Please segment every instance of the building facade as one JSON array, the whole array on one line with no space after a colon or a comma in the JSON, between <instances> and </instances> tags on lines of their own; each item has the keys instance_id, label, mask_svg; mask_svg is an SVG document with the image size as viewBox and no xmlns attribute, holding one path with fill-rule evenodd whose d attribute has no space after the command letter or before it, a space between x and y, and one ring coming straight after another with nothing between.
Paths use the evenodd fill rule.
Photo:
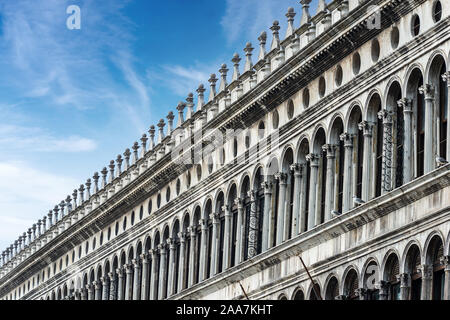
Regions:
<instances>
[{"instance_id":1,"label":"building facade","mask_svg":"<svg viewBox=\"0 0 450 320\"><path fill-rule=\"evenodd\" d=\"M450 2L443 0L321 0L314 16L309 13L310 0L301 0L299 8L289 8L286 15L289 24L282 38L278 20L270 28L271 40L265 31L259 36L258 57L252 57L254 49L249 42L244 49L245 59L236 54L232 58L232 77L225 63L209 80L209 97L205 98L206 86L199 86L195 105L193 93L177 106L177 124L173 112L163 119L128 150L57 205L1 254L0 299L90 300L233 299L292 299L436 300L450 299L450 149L448 118L450 75ZM295 19L296 11L301 11L299 23Z\"/></svg>"}]
</instances>

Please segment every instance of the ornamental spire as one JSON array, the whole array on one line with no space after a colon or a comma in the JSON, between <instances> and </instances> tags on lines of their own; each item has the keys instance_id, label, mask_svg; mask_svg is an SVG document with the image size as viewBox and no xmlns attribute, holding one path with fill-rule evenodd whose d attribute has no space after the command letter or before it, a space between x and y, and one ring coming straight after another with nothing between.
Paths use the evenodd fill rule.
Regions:
<instances>
[{"instance_id":1,"label":"ornamental spire","mask_svg":"<svg viewBox=\"0 0 450 320\"><path fill-rule=\"evenodd\" d=\"M167 136L170 136L172 134L173 130L173 121L175 117L172 111L169 111L169 112L166 118L167 118L168 121Z\"/></svg>"},{"instance_id":2,"label":"ornamental spire","mask_svg":"<svg viewBox=\"0 0 450 320\"><path fill-rule=\"evenodd\" d=\"M271 45L271 50L278 48L279 48L280 44L279 33L280 28L278 19L277 21L276 19L273 23L272 27L270 27L271 31L272 29L273 37Z\"/></svg>"},{"instance_id":3,"label":"ornamental spire","mask_svg":"<svg viewBox=\"0 0 450 320\"><path fill-rule=\"evenodd\" d=\"M163 132L165 124L164 119L160 119L159 123L157 125L159 129L158 142L158 143L162 143L163 140L165 136L164 135L164 130Z\"/></svg>"},{"instance_id":4,"label":"ornamental spire","mask_svg":"<svg viewBox=\"0 0 450 320\"><path fill-rule=\"evenodd\" d=\"M94 185L93 188L93 194L96 194L97 193L99 189L98 185L99 177L99 173L97 172L95 172L93 176Z\"/></svg>"},{"instance_id":5,"label":"ornamental spire","mask_svg":"<svg viewBox=\"0 0 450 320\"><path fill-rule=\"evenodd\" d=\"M258 60L263 60L265 59L266 51L266 47L265 47L267 39L267 33L264 31L263 31L258 38L258 40L260 43L260 48Z\"/></svg>"},{"instance_id":6,"label":"ornamental spire","mask_svg":"<svg viewBox=\"0 0 450 320\"><path fill-rule=\"evenodd\" d=\"M319 0L318 2L317 13L319 13L326 10L326 5L325 0Z\"/></svg>"},{"instance_id":7,"label":"ornamental spire","mask_svg":"<svg viewBox=\"0 0 450 320\"><path fill-rule=\"evenodd\" d=\"M133 151L133 164L136 164L139 158L138 155L139 143L137 142L135 142L132 147Z\"/></svg>"},{"instance_id":8,"label":"ornamental spire","mask_svg":"<svg viewBox=\"0 0 450 320\"><path fill-rule=\"evenodd\" d=\"M210 84L210 90L208 102L213 101L216 95L216 83L218 80L215 74L211 74L210 79L208 81Z\"/></svg>"},{"instance_id":9,"label":"ornamental spire","mask_svg":"<svg viewBox=\"0 0 450 320\"><path fill-rule=\"evenodd\" d=\"M107 182L111 183L114 179L115 163L115 161L113 160L111 160L109 166L109 173L110 171L109 177L109 181Z\"/></svg>"},{"instance_id":10,"label":"ornamental spire","mask_svg":"<svg viewBox=\"0 0 450 320\"><path fill-rule=\"evenodd\" d=\"M144 157L147 151L147 143L148 139L146 134L143 134L140 140L141 142L141 157Z\"/></svg>"},{"instance_id":11,"label":"ornamental spire","mask_svg":"<svg viewBox=\"0 0 450 320\"><path fill-rule=\"evenodd\" d=\"M129 159L130 161L131 152L129 148L127 148L123 154L124 155L125 163L124 169L125 171L128 170L129 166L130 166L130 162Z\"/></svg>"},{"instance_id":12,"label":"ornamental spire","mask_svg":"<svg viewBox=\"0 0 450 320\"><path fill-rule=\"evenodd\" d=\"M189 93L187 98L186 99L186 104L187 108L186 119L187 120L191 118L194 112L193 108L194 106L194 102L193 93Z\"/></svg>"},{"instance_id":13,"label":"ornamental spire","mask_svg":"<svg viewBox=\"0 0 450 320\"><path fill-rule=\"evenodd\" d=\"M154 125L151 125L149 130L148 133L149 131L150 140L149 149L152 150L153 150L154 146L155 146L154 144L155 130L156 132L155 127Z\"/></svg>"},{"instance_id":14,"label":"ornamental spire","mask_svg":"<svg viewBox=\"0 0 450 320\"><path fill-rule=\"evenodd\" d=\"M178 112L178 114L177 127L181 127L184 122L184 109L186 106L187 105L183 102L179 102L176 108Z\"/></svg>"},{"instance_id":15,"label":"ornamental spire","mask_svg":"<svg viewBox=\"0 0 450 320\"><path fill-rule=\"evenodd\" d=\"M232 78L232 82L238 80L240 75L239 68L239 64L241 60L238 53L235 53L231 61L233 62L234 66L234 68Z\"/></svg>"},{"instance_id":16,"label":"ornamental spire","mask_svg":"<svg viewBox=\"0 0 450 320\"><path fill-rule=\"evenodd\" d=\"M102 182L101 186L103 190L104 189L107 183L107 181L106 180L108 171L106 167L104 167L100 173L101 173L102 177Z\"/></svg>"},{"instance_id":17,"label":"ornamental spire","mask_svg":"<svg viewBox=\"0 0 450 320\"><path fill-rule=\"evenodd\" d=\"M221 69L220 67L219 71L221 75L221 82L219 88L219 92L220 92L224 91L227 85L227 72L230 70L228 69L226 64L222 64Z\"/></svg>"},{"instance_id":18,"label":"ornamental spire","mask_svg":"<svg viewBox=\"0 0 450 320\"><path fill-rule=\"evenodd\" d=\"M200 84L197 90L196 91L198 94L197 111L201 111L204 105L204 93L206 90L203 84Z\"/></svg>"},{"instance_id":19,"label":"ornamental spire","mask_svg":"<svg viewBox=\"0 0 450 320\"><path fill-rule=\"evenodd\" d=\"M249 42L248 41L244 50L246 56L246 60L244 70L244 72L250 71L253 67L252 58L252 51L255 49L251 46L253 45Z\"/></svg>"},{"instance_id":20,"label":"ornamental spire","mask_svg":"<svg viewBox=\"0 0 450 320\"><path fill-rule=\"evenodd\" d=\"M286 16L288 20L288 24L285 38L287 38L291 36L294 32L294 18L296 14L293 7L289 7Z\"/></svg>"},{"instance_id":21,"label":"ornamental spire","mask_svg":"<svg viewBox=\"0 0 450 320\"><path fill-rule=\"evenodd\" d=\"M301 27L302 26L309 23L311 19L311 17L309 13L309 5L311 1L312 0L301 0L300 2L302 5L302 15L300 23Z\"/></svg>"}]
</instances>

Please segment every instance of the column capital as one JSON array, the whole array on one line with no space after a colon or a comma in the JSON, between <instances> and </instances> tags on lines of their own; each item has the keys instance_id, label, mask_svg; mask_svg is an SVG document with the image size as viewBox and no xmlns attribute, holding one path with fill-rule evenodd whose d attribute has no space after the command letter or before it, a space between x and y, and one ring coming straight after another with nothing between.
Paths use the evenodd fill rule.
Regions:
<instances>
[{"instance_id":1,"label":"column capital","mask_svg":"<svg viewBox=\"0 0 450 320\"><path fill-rule=\"evenodd\" d=\"M96 289L100 289L101 282L99 281L94 281L93 284L95 288Z\"/></svg>"},{"instance_id":2,"label":"column capital","mask_svg":"<svg viewBox=\"0 0 450 320\"><path fill-rule=\"evenodd\" d=\"M223 212L224 210L225 216L230 215L231 215L230 210L228 209L230 209L228 205L223 205L221 208Z\"/></svg>"},{"instance_id":3,"label":"column capital","mask_svg":"<svg viewBox=\"0 0 450 320\"><path fill-rule=\"evenodd\" d=\"M196 231L194 226L189 226L188 228L187 226L187 231L193 239L194 238L196 237Z\"/></svg>"},{"instance_id":4,"label":"column capital","mask_svg":"<svg viewBox=\"0 0 450 320\"><path fill-rule=\"evenodd\" d=\"M184 243L186 240L186 234L183 232L179 232L177 235L180 240L181 243Z\"/></svg>"},{"instance_id":5,"label":"column capital","mask_svg":"<svg viewBox=\"0 0 450 320\"><path fill-rule=\"evenodd\" d=\"M322 146L322 150L325 152L328 159L334 159L335 157L335 152L337 148L337 145L331 144L326 144Z\"/></svg>"},{"instance_id":6,"label":"column capital","mask_svg":"<svg viewBox=\"0 0 450 320\"><path fill-rule=\"evenodd\" d=\"M199 225L200 223L201 227L202 230L207 229L207 219L203 219L203 218L199 220Z\"/></svg>"},{"instance_id":7,"label":"column capital","mask_svg":"<svg viewBox=\"0 0 450 320\"><path fill-rule=\"evenodd\" d=\"M213 223L214 224L218 224L219 222L219 215L215 213L211 213L209 216Z\"/></svg>"},{"instance_id":8,"label":"column capital","mask_svg":"<svg viewBox=\"0 0 450 320\"><path fill-rule=\"evenodd\" d=\"M354 135L349 133L342 133L339 137L341 141L345 142L344 143L344 147L348 148L352 148L353 146L353 139Z\"/></svg>"},{"instance_id":9,"label":"column capital","mask_svg":"<svg viewBox=\"0 0 450 320\"><path fill-rule=\"evenodd\" d=\"M110 281L114 281L115 277L115 274L113 272L109 272L108 274L108 278L109 276Z\"/></svg>"},{"instance_id":10,"label":"column capital","mask_svg":"<svg viewBox=\"0 0 450 320\"><path fill-rule=\"evenodd\" d=\"M412 100L407 98L403 98L397 101L397 105L402 108L403 108L403 112L406 114L407 113L412 113Z\"/></svg>"},{"instance_id":11,"label":"column capital","mask_svg":"<svg viewBox=\"0 0 450 320\"><path fill-rule=\"evenodd\" d=\"M139 261L140 263L139 259L132 259L132 265L135 269L139 267L140 266Z\"/></svg>"},{"instance_id":12,"label":"column capital","mask_svg":"<svg viewBox=\"0 0 450 320\"><path fill-rule=\"evenodd\" d=\"M152 257L153 260L156 256L158 252L158 251L157 247L156 249L149 249L148 251L149 255L153 256Z\"/></svg>"},{"instance_id":13,"label":"column capital","mask_svg":"<svg viewBox=\"0 0 450 320\"><path fill-rule=\"evenodd\" d=\"M92 285L90 284L86 284L85 286L86 290L90 291L91 289L92 291Z\"/></svg>"},{"instance_id":14,"label":"column capital","mask_svg":"<svg viewBox=\"0 0 450 320\"><path fill-rule=\"evenodd\" d=\"M432 279L433 271L433 266L431 265L421 265L420 269L422 274L422 278L425 279Z\"/></svg>"},{"instance_id":15,"label":"column capital","mask_svg":"<svg viewBox=\"0 0 450 320\"><path fill-rule=\"evenodd\" d=\"M310 162L310 166L314 167L318 167L319 165L319 155L313 153L309 153L311 154L306 155L306 160Z\"/></svg>"},{"instance_id":16,"label":"column capital","mask_svg":"<svg viewBox=\"0 0 450 320\"><path fill-rule=\"evenodd\" d=\"M301 169L302 169L300 164L296 163L295 163L291 165L290 166L290 170L294 172L294 175L301 175Z\"/></svg>"},{"instance_id":17,"label":"column capital","mask_svg":"<svg viewBox=\"0 0 450 320\"><path fill-rule=\"evenodd\" d=\"M161 255L165 255L166 253L166 244L164 243L162 243L158 245L157 248L159 251Z\"/></svg>"},{"instance_id":18,"label":"column capital","mask_svg":"<svg viewBox=\"0 0 450 320\"><path fill-rule=\"evenodd\" d=\"M123 275L123 269L120 267L116 269L116 274L120 277L124 276Z\"/></svg>"},{"instance_id":19,"label":"column capital","mask_svg":"<svg viewBox=\"0 0 450 320\"><path fill-rule=\"evenodd\" d=\"M234 201L235 205L239 208L237 209L242 209L243 205L243 200L241 198L237 197L237 199L236 197Z\"/></svg>"},{"instance_id":20,"label":"column capital","mask_svg":"<svg viewBox=\"0 0 450 320\"><path fill-rule=\"evenodd\" d=\"M362 297L365 296L366 292L367 294L367 289L363 288L359 288L355 290L355 292L358 297Z\"/></svg>"},{"instance_id":21,"label":"column capital","mask_svg":"<svg viewBox=\"0 0 450 320\"><path fill-rule=\"evenodd\" d=\"M108 277L106 276L102 276L104 277L100 277L100 280L103 286L106 286L108 281Z\"/></svg>"},{"instance_id":22,"label":"column capital","mask_svg":"<svg viewBox=\"0 0 450 320\"><path fill-rule=\"evenodd\" d=\"M431 84L425 84L418 88L420 94L425 96L426 101L427 100L431 100L435 98L435 86Z\"/></svg>"},{"instance_id":23,"label":"column capital","mask_svg":"<svg viewBox=\"0 0 450 320\"><path fill-rule=\"evenodd\" d=\"M124 268L127 274L131 273L132 271L132 263L128 263L130 264L126 264L125 263Z\"/></svg>"},{"instance_id":24,"label":"column capital","mask_svg":"<svg viewBox=\"0 0 450 320\"><path fill-rule=\"evenodd\" d=\"M450 271L450 256L444 256L440 258L440 262L445 266L445 270L448 271Z\"/></svg>"},{"instance_id":25,"label":"column capital","mask_svg":"<svg viewBox=\"0 0 450 320\"><path fill-rule=\"evenodd\" d=\"M147 253L143 253L139 256L143 263L147 263L148 261L148 255Z\"/></svg>"},{"instance_id":26,"label":"column capital","mask_svg":"<svg viewBox=\"0 0 450 320\"><path fill-rule=\"evenodd\" d=\"M450 71L445 72L443 75L442 73L442 77L443 81L447 82L447 86L449 86L450 88Z\"/></svg>"},{"instance_id":27,"label":"column capital","mask_svg":"<svg viewBox=\"0 0 450 320\"><path fill-rule=\"evenodd\" d=\"M256 194L255 190L250 190L247 192L247 196L250 197L250 201L253 202L256 200ZM241 205L243 206L243 202Z\"/></svg>"},{"instance_id":28,"label":"column capital","mask_svg":"<svg viewBox=\"0 0 450 320\"><path fill-rule=\"evenodd\" d=\"M267 194L272 194L272 183L268 181L265 181L261 183L261 187L264 189L264 193Z\"/></svg>"},{"instance_id":29,"label":"column capital","mask_svg":"<svg viewBox=\"0 0 450 320\"><path fill-rule=\"evenodd\" d=\"M376 124L365 120L361 122L358 125L359 130L363 131L363 135L371 137L373 133L373 129L374 125Z\"/></svg>"},{"instance_id":30,"label":"column capital","mask_svg":"<svg viewBox=\"0 0 450 320\"><path fill-rule=\"evenodd\" d=\"M403 287L410 287L410 274L406 273L402 273L402 274L397 275L397 280L400 281L400 286Z\"/></svg>"},{"instance_id":31,"label":"column capital","mask_svg":"<svg viewBox=\"0 0 450 320\"><path fill-rule=\"evenodd\" d=\"M287 183L287 179L288 177L286 173L282 172L277 172L279 173L275 173L274 178L275 176L275 179L279 181L280 184L285 184Z\"/></svg>"},{"instance_id":32,"label":"column capital","mask_svg":"<svg viewBox=\"0 0 450 320\"><path fill-rule=\"evenodd\" d=\"M386 109L383 109L377 113L378 118L381 120L383 120L383 124L385 125L389 125L393 123L393 120L394 112Z\"/></svg>"}]
</instances>

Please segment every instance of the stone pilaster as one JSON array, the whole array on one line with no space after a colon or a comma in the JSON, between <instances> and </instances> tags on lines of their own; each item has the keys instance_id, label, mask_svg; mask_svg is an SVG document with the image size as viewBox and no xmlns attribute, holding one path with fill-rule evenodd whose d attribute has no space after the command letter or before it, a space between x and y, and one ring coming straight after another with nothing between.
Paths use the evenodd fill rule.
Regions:
<instances>
[{"instance_id":1,"label":"stone pilaster","mask_svg":"<svg viewBox=\"0 0 450 320\"><path fill-rule=\"evenodd\" d=\"M392 111L384 109L378 113L378 118L383 121L383 139L382 172L382 194L389 192L393 189L392 175L393 159L393 118L394 114Z\"/></svg>"},{"instance_id":2,"label":"stone pilaster","mask_svg":"<svg viewBox=\"0 0 450 320\"><path fill-rule=\"evenodd\" d=\"M249 221L248 226L249 224L249 230L248 239L245 239L245 241L248 241L248 246L247 255L249 259L257 255L258 250L259 232L258 233L259 225L259 219L263 219L263 212L260 213L260 216L257 216L256 191L251 190L247 193L250 198L250 212ZM242 207L242 214L244 214L244 211ZM242 235L244 232L242 230ZM242 258L243 260L243 255Z\"/></svg>"},{"instance_id":3,"label":"stone pilaster","mask_svg":"<svg viewBox=\"0 0 450 320\"><path fill-rule=\"evenodd\" d=\"M124 277L122 268L119 268L115 271L117 272L118 280L118 291L117 300L124 300Z\"/></svg>"},{"instance_id":4,"label":"stone pilaster","mask_svg":"<svg viewBox=\"0 0 450 320\"><path fill-rule=\"evenodd\" d=\"M95 281L94 280L93 285L95 292L95 300L101 300L102 294L102 289L101 282L99 281Z\"/></svg>"}]
</instances>

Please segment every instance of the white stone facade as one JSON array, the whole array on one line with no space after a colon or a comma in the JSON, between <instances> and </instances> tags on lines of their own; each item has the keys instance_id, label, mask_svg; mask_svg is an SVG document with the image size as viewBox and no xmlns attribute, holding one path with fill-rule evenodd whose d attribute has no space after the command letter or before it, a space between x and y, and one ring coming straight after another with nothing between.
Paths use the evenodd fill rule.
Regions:
<instances>
[{"instance_id":1,"label":"white stone facade","mask_svg":"<svg viewBox=\"0 0 450 320\"><path fill-rule=\"evenodd\" d=\"M295 22L295 9L287 10L288 28L281 39L278 21L271 26L272 40L266 51L267 33L261 33L257 63L252 63L252 44L246 45L243 72L239 72L240 56L234 55L231 81L227 82L227 65L221 67L219 77L212 75L209 81L211 89L207 100L204 86L199 86L195 110L193 94L177 106L178 118L174 127L174 113L169 113L167 130L163 119L158 124L158 140L154 142L155 126L137 143L77 190L3 252L0 270L0 299L84 299L95 300L200 299L244 299L243 287L250 299L450 299L450 154L448 116L450 76L450 2L443 0L336 0L328 4L321 0L317 14L311 17L308 10L309 0L302 0L300 24ZM316 292L298 255L303 259L316 286Z\"/></svg>"}]
</instances>

